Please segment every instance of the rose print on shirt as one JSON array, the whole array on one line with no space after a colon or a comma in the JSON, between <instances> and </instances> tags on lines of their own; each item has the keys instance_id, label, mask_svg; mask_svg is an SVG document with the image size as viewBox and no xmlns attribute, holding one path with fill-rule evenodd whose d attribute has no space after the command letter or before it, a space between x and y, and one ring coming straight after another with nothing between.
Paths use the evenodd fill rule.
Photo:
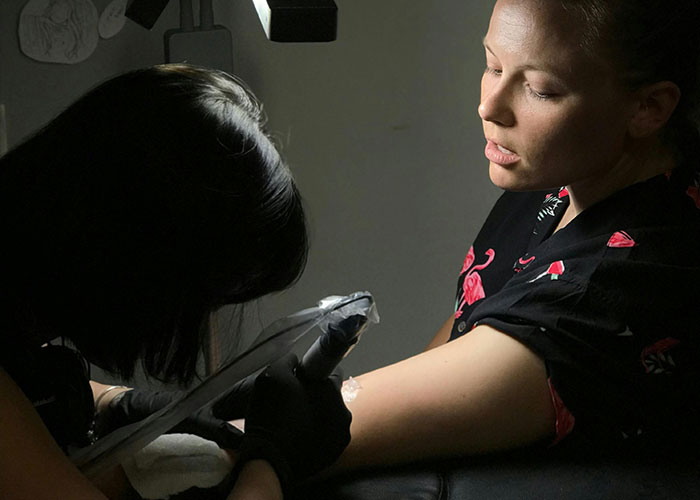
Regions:
<instances>
[{"instance_id":1,"label":"rose print on shirt","mask_svg":"<svg viewBox=\"0 0 700 500\"><path fill-rule=\"evenodd\" d=\"M549 276L551 280L556 280L565 272L565 267L564 262L560 260L553 263L549 266L547 270L528 282L528 283L532 283L544 277Z\"/></svg>"},{"instance_id":2,"label":"rose print on shirt","mask_svg":"<svg viewBox=\"0 0 700 500\"><path fill-rule=\"evenodd\" d=\"M613 248L629 248L634 247L638 244L630 237L630 235L623 231L618 231L612 235L607 243L607 246Z\"/></svg>"},{"instance_id":3,"label":"rose print on shirt","mask_svg":"<svg viewBox=\"0 0 700 500\"><path fill-rule=\"evenodd\" d=\"M485 253L487 259L485 263L478 265L474 265L475 257L474 247L472 245L466 257L460 274L465 274L462 289L462 299L455 311L455 318L459 318L462 314L465 305L471 305L480 299L485 298L485 294L480 274L476 271L482 270L489 266L495 257L495 251L489 248Z\"/></svg>"}]
</instances>

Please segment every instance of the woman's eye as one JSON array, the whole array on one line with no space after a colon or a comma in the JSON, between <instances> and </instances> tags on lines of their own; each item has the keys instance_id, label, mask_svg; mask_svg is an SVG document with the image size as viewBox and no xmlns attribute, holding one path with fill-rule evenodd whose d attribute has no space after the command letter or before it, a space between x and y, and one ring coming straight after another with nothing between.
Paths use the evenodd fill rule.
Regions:
<instances>
[{"instance_id":1,"label":"woman's eye","mask_svg":"<svg viewBox=\"0 0 700 500\"><path fill-rule=\"evenodd\" d=\"M530 85L527 85L527 89L529 94L533 97L537 99L544 100L550 100L556 97L557 97L557 95L552 93L542 92L534 90Z\"/></svg>"},{"instance_id":2,"label":"woman's eye","mask_svg":"<svg viewBox=\"0 0 700 500\"><path fill-rule=\"evenodd\" d=\"M502 74L502 70L500 69L496 69L492 67L488 66L486 66L485 71L485 73L494 75L499 76Z\"/></svg>"}]
</instances>

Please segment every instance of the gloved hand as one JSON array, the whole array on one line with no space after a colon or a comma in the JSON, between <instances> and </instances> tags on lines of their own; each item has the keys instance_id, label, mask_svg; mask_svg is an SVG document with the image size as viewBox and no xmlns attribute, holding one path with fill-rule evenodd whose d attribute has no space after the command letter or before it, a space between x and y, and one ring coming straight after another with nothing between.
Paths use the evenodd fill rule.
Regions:
<instances>
[{"instance_id":1,"label":"gloved hand","mask_svg":"<svg viewBox=\"0 0 700 500\"><path fill-rule=\"evenodd\" d=\"M227 421L243 417L253 388L255 377L248 377L235 385L220 399L213 404L197 411L168 431L170 433L185 433L197 435L215 442L222 448L237 449L242 441L242 433ZM97 420L97 435L102 436L117 428L139 421L160 410L183 395L177 392L161 391L154 392L136 389L120 394L110 402L106 410L99 414Z\"/></svg>"},{"instance_id":2,"label":"gloved hand","mask_svg":"<svg viewBox=\"0 0 700 500\"><path fill-rule=\"evenodd\" d=\"M351 415L344 403L340 391L342 378L338 373L322 381L302 381L294 374L299 361L294 354L289 354L270 366L256 379L246 419L246 431L241 445L239 465L253 459L264 459L273 466L284 489L295 483L320 471L334 462L349 443Z\"/></svg>"}]
</instances>

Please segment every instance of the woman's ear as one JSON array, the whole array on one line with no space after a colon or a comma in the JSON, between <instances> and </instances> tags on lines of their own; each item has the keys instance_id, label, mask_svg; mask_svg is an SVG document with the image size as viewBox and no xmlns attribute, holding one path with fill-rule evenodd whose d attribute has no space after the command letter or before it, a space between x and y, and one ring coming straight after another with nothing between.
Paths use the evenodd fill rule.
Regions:
<instances>
[{"instance_id":1,"label":"woman's ear","mask_svg":"<svg viewBox=\"0 0 700 500\"><path fill-rule=\"evenodd\" d=\"M629 132L632 137L640 139L648 137L653 135L660 131L669 120L679 101L681 96L681 92L679 88L675 83L668 81L662 81L642 88L638 92L637 107L629 123Z\"/></svg>"}]
</instances>

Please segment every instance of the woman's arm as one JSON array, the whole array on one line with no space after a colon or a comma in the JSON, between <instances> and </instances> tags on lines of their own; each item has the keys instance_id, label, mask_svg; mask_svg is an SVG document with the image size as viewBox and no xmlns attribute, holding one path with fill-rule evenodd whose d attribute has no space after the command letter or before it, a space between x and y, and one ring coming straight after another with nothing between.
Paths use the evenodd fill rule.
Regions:
<instances>
[{"instance_id":1,"label":"woman's arm","mask_svg":"<svg viewBox=\"0 0 700 500\"><path fill-rule=\"evenodd\" d=\"M63 498L74 500L101 500L106 498L69 460L54 441L30 402L6 372L0 369L0 400L3 404L0 408L0 488L3 500L28 499L37 500Z\"/></svg>"},{"instance_id":2,"label":"woman's arm","mask_svg":"<svg viewBox=\"0 0 700 500\"><path fill-rule=\"evenodd\" d=\"M385 465L428 459L481 453L512 448L532 443L553 434L555 418L543 361L520 342L488 326L479 326L466 335L452 342L438 346L406 360L357 377L360 387L355 400L347 405L352 412L351 443L333 467L333 471L372 465Z\"/></svg>"},{"instance_id":3,"label":"woman's arm","mask_svg":"<svg viewBox=\"0 0 700 500\"><path fill-rule=\"evenodd\" d=\"M232 491L226 500L283 500L283 495L280 483L274 470L270 464L263 460L252 460L244 465Z\"/></svg>"},{"instance_id":4,"label":"woman's arm","mask_svg":"<svg viewBox=\"0 0 700 500\"><path fill-rule=\"evenodd\" d=\"M455 318L453 313L448 319L442 326L428 345L425 350L427 351L440 346L448 342L451 332L452 328Z\"/></svg>"},{"instance_id":5,"label":"woman's arm","mask_svg":"<svg viewBox=\"0 0 700 500\"><path fill-rule=\"evenodd\" d=\"M91 380L90 384L93 394L93 398L95 402L95 409L98 413L104 410L115 397L121 393L131 390L131 388L124 386L117 386L104 384Z\"/></svg>"}]
</instances>

